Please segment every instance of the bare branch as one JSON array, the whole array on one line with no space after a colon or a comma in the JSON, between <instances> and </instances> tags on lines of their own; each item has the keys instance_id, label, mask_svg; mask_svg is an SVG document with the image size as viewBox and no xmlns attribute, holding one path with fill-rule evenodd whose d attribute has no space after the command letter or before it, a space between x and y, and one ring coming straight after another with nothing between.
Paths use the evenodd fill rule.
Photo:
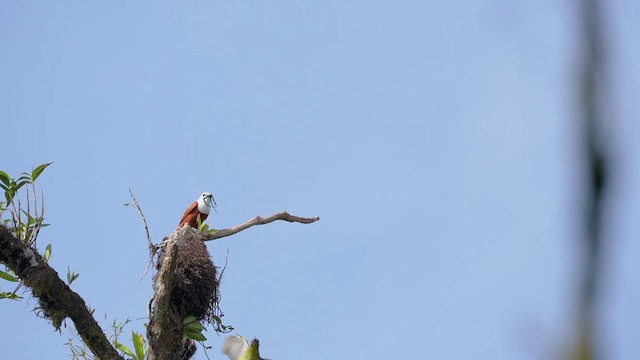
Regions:
<instances>
[{"instance_id":1,"label":"bare branch","mask_svg":"<svg viewBox=\"0 0 640 360\"><path fill-rule=\"evenodd\" d=\"M106 359L122 359L115 349L110 344L104 333L93 317L84 301L76 292L72 291L66 283L59 278L57 272L47 264L37 251L25 245L12 234L6 226L0 224L0 262L4 264L15 273L32 292L33 296L39 299L40 306L45 316L51 320L55 328L59 329L64 319L68 317L72 320L78 333L97 358Z\"/></svg>"},{"instance_id":2,"label":"bare branch","mask_svg":"<svg viewBox=\"0 0 640 360\"><path fill-rule=\"evenodd\" d=\"M318 217L307 218L291 215L285 211L280 212L264 218L257 216L242 224L230 228L219 230L217 232L210 234L203 235L203 240L214 240L233 235L255 225L262 225L270 223L277 220L283 220L289 222L293 222L305 224L313 223L321 219Z\"/></svg>"},{"instance_id":3,"label":"bare branch","mask_svg":"<svg viewBox=\"0 0 640 360\"><path fill-rule=\"evenodd\" d=\"M145 230L148 244L149 252L149 259L146 270L140 278L139 282L141 282L144 277L150 270L154 263L153 259L157 251L157 247L153 243L151 239L148 227L148 224L140 206L139 205L130 187L127 187L132 199L132 202L124 205L128 206L129 205L133 207L134 211L141 217Z\"/></svg>"},{"instance_id":4,"label":"bare branch","mask_svg":"<svg viewBox=\"0 0 640 360\"><path fill-rule=\"evenodd\" d=\"M128 187L128 190L132 198L132 203L124 205L131 205L135 211L141 218L142 219L145 230L149 248L151 249L155 249L155 245L152 242L149 231L148 224L144 215L138 203L137 202L135 197L132 192L131 187Z\"/></svg>"}]
</instances>

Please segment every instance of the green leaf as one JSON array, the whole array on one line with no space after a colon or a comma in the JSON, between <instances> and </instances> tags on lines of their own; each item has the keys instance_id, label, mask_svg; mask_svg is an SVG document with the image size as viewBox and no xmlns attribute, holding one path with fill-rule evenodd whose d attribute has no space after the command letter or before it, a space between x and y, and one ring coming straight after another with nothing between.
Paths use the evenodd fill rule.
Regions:
<instances>
[{"instance_id":1,"label":"green leaf","mask_svg":"<svg viewBox=\"0 0 640 360\"><path fill-rule=\"evenodd\" d=\"M125 354L129 356L135 356L135 354L129 349L124 345L116 341L114 341L114 345L116 348L117 349L121 351Z\"/></svg>"},{"instance_id":2,"label":"green leaf","mask_svg":"<svg viewBox=\"0 0 640 360\"><path fill-rule=\"evenodd\" d=\"M191 339L198 341L205 341L206 337L202 334L202 330L207 330L199 321L197 321L195 317L189 314L183 321L184 326L185 324L184 331L184 336Z\"/></svg>"},{"instance_id":3,"label":"green leaf","mask_svg":"<svg viewBox=\"0 0 640 360\"><path fill-rule=\"evenodd\" d=\"M197 229L200 231L203 227L204 225L200 214L198 214L197 217Z\"/></svg>"},{"instance_id":4,"label":"green leaf","mask_svg":"<svg viewBox=\"0 0 640 360\"><path fill-rule=\"evenodd\" d=\"M37 179L44 170L47 167L53 163L52 162L48 163L42 164L33 169L31 175L31 180L34 181Z\"/></svg>"},{"instance_id":5,"label":"green leaf","mask_svg":"<svg viewBox=\"0 0 640 360\"><path fill-rule=\"evenodd\" d=\"M0 271L0 278L1 278L8 281L13 282L18 282L18 279L15 277L6 272L2 271Z\"/></svg>"},{"instance_id":6,"label":"green leaf","mask_svg":"<svg viewBox=\"0 0 640 360\"><path fill-rule=\"evenodd\" d=\"M26 211L27 210L21 209L22 213L27 217L28 222L32 222L34 219L31 215L31 214Z\"/></svg>"},{"instance_id":7,"label":"green leaf","mask_svg":"<svg viewBox=\"0 0 640 360\"><path fill-rule=\"evenodd\" d=\"M12 200L14 195L14 191L11 189L7 189L5 192L5 197L7 201L5 202L8 204L10 204Z\"/></svg>"},{"instance_id":8,"label":"green leaf","mask_svg":"<svg viewBox=\"0 0 640 360\"><path fill-rule=\"evenodd\" d=\"M23 180L16 183L15 190L17 190L19 189L26 184L30 184L32 182L29 180Z\"/></svg>"},{"instance_id":9,"label":"green leaf","mask_svg":"<svg viewBox=\"0 0 640 360\"><path fill-rule=\"evenodd\" d=\"M200 322L196 321L190 323L185 326L185 329L201 332L203 330L207 331L206 330L206 329Z\"/></svg>"},{"instance_id":10,"label":"green leaf","mask_svg":"<svg viewBox=\"0 0 640 360\"><path fill-rule=\"evenodd\" d=\"M0 171L0 181L6 185L7 186L9 186L10 182L10 178L11 179L8 174L3 171Z\"/></svg>"},{"instance_id":11,"label":"green leaf","mask_svg":"<svg viewBox=\"0 0 640 360\"><path fill-rule=\"evenodd\" d=\"M0 292L0 299L5 299L5 298L13 300L18 300L22 298L22 297L12 292Z\"/></svg>"},{"instance_id":12,"label":"green leaf","mask_svg":"<svg viewBox=\"0 0 640 360\"><path fill-rule=\"evenodd\" d=\"M141 360L144 359L144 353L145 353L144 349L145 341L143 336L132 331L132 337L133 343L137 358Z\"/></svg>"},{"instance_id":13,"label":"green leaf","mask_svg":"<svg viewBox=\"0 0 640 360\"><path fill-rule=\"evenodd\" d=\"M196 332L188 330L185 330L184 335L185 337L198 341L205 341L208 339L200 332Z\"/></svg>"},{"instance_id":14,"label":"green leaf","mask_svg":"<svg viewBox=\"0 0 640 360\"><path fill-rule=\"evenodd\" d=\"M69 267L68 266L67 277L68 285L69 285L78 278L80 274L76 274L75 272L71 272Z\"/></svg>"},{"instance_id":15,"label":"green leaf","mask_svg":"<svg viewBox=\"0 0 640 360\"><path fill-rule=\"evenodd\" d=\"M45 249L43 257L45 262L48 263L48 261L50 258L52 250L52 245L50 244L48 244Z\"/></svg>"}]
</instances>

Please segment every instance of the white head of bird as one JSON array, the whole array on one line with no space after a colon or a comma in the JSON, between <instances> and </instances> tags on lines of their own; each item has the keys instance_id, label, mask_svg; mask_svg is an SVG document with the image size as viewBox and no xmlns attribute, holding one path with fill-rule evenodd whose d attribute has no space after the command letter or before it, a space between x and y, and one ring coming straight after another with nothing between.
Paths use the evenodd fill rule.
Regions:
<instances>
[{"instance_id":1,"label":"white head of bird","mask_svg":"<svg viewBox=\"0 0 640 360\"><path fill-rule=\"evenodd\" d=\"M197 202L198 206L198 211L203 214L209 214L211 209L214 205L218 206L217 205L214 200L212 194L208 193L209 192L205 192L198 198Z\"/></svg>"}]
</instances>

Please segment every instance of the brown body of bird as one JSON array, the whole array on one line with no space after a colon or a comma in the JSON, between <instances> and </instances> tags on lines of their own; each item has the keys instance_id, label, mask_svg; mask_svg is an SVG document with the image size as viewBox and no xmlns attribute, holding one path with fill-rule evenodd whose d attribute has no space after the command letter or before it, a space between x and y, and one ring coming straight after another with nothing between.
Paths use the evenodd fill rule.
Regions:
<instances>
[{"instance_id":1,"label":"brown body of bird","mask_svg":"<svg viewBox=\"0 0 640 360\"><path fill-rule=\"evenodd\" d=\"M188 207L182 216L178 228L182 228L186 224L194 228L198 229L198 214L200 217L200 221L203 222L207 219L211 209L215 203L215 201L210 193L205 192L195 201Z\"/></svg>"}]
</instances>

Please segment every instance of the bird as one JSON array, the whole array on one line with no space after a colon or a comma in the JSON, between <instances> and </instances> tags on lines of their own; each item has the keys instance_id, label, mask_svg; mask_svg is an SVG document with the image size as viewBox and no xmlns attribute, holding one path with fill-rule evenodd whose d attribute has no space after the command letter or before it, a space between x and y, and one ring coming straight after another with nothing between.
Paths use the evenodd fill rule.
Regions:
<instances>
[{"instance_id":1,"label":"bird","mask_svg":"<svg viewBox=\"0 0 640 360\"><path fill-rule=\"evenodd\" d=\"M197 200L190 204L182 216L178 228L182 228L186 224L194 228L198 229L198 215L200 218L200 222L202 222L209 216L210 210L214 205L217 206L213 197L210 193L204 191Z\"/></svg>"},{"instance_id":2,"label":"bird","mask_svg":"<svg viewBox=\"0 0 640 360\"><path fill-rule=\"evenodd\" d=\"M259 343L258 339L253 339L250 345L246 339L239 335L233 335L226 338L221 349L221 352L228 356L230 360L267 360L260 357L259 350Z\"/></svg>"}]
</instances>

